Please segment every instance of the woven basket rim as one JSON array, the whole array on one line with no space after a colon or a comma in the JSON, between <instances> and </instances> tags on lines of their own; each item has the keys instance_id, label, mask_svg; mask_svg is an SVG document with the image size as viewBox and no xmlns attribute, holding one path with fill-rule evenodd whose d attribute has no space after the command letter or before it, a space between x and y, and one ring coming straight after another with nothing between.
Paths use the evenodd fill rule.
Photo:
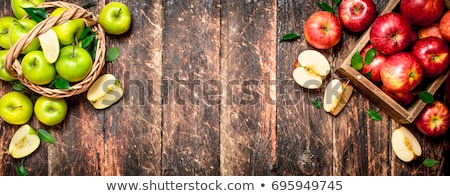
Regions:
<instances>
[{"instance_id":1,"label":"woven basket rim","mask_svg":"<svg viewBox=\"0 0 450 196\"><path fill-rule=\"evenodd\" d=\"M5 68L8 73L22 83L31 90L41 95L54 98L63 98L68 97L86 92L91 85L98 77L101 73L105 63L105 55L106 51L105 42L105 32L101 26L97 21L97 17L85 9L77 5L70 3L59 1L53 2L45 2L39 5L38 7L46 9L55 9L61 7L68 9L57 16L49 17L39 23L16 43L10 48L5 60ZM23 76L20 63L18 59L20 52L30 44L33 39L44 33L54 26L61 24L69 20L76 19L82 18L85 23L86 27L91 27L92 31L96 33L96 39L98 40L95 57L91 70L87 76L82 80L71 85L70 89L61 89L51 88L34 84L29 81Z\"/></svg>"}]
</instances>

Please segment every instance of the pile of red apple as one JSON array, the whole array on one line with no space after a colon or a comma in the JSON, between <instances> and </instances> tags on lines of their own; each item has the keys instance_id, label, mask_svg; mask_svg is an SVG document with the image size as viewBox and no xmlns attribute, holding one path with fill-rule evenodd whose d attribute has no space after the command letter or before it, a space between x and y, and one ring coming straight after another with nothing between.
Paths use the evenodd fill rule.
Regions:
<instances>
[{"instance_id":1,"label":"pile of red apple","mask_svg":"<svg viewBox=\"0 0 450 196\"><path fill-rule=\"evenodd\" d=\"M450 7L450 3L443 0L401 0L393 12L379 15L373 0L342 0L337 8L337 14L325 11L319 11L312 14L304 23L304 37L311 46L317 49L328 49L337 45L340 41L344 30L354 33L369 31L370 41L359 54L363 61L363 65L356 69L401 105L406 107L418 98L418 92L423 91L426 82L434 80L448 69L450 62L450 50L448 44L450 40L450 11L446 6ZM414 123L421 132L428 136L434 137L443 135L450 127L450 116L448 105L438 99L432 103L428 104L417 118ZM371 61L365 61L368 51L371 51ZM450 96L450 86L447 91Z\"/></svg>"}]
</instances>

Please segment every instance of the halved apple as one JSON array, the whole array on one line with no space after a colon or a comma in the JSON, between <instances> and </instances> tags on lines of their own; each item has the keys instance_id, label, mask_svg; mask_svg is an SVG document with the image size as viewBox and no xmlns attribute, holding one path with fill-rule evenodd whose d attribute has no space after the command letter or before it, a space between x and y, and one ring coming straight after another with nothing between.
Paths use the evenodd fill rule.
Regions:
<instances>
[{"instance_id":1,"label":"halved apple","mask_svg":"<svg viewBox=\"0 0 450 196\"><path fill-rule=\"evenodd\" d=\"M397 157L401 160L405 162L409 162L415 160L416 158L421 156L422 152L421 146L417 139L407 128L403 126L393 131L392 135L391 142L393 150Z\"/></svg>"},{"instance_id":2,"label":"halved apple","mask_svg":"<svg viewBox=\"0 0 450 196\"><path fill-rule=\"evenodd\" d=\"M40 139L37 134L37 133L30 125L26 124L20 127L15 133L12 138L10 143L8 153L14 158L22 158L27 156L33 152L39 147L40 143Z\"/></svg>"},{"instance_id":3,"label":"halved apple","mask_svg":"<svg viewBox=\"0 0 450 196\"><path fill-rule=\"evenodd\" d=\"M342 80L338 79L333 79L333 80L329 82L324 92L323 105L325 111L330 113L335 116L340 113L341 109L342 110L349 100L353 92L353 86L347 81Z\"/></svg>"},{"instance_id":4,"label":"halved apple","mask_svg":"<svg viewBox=\"0 0 450 196\"><path fill-rule=\"evenodd\" d=\"M305 50L299 54L295 67L296 67L293 72L293 77L297 84L305 88L310 89L317 89L321 87L323 81L330 72L330 64L324 55L319 52L315 50Z\"/></svg>"},{"instance_id":5,"label":"halved apple","mask_svg":"<svg viewBox=\"0 0 450 196\"><path fill-rule=\"evenodd\" d=\"M114 75L110 74L104 74L97 79L92 85L89 89L87 93L87 98L93 106L97 109L104 109L112 105L121 99L123 95L123 90L119 82Z\"/></svg>"},{"instance_id":6,"label":"halved apple","mask_svg":"<svg viewBox=\"0 0 450 196\"><path fill-rule=\"evenodd\" d=\"M55 63L59 56L60 47L58 38L56 33L53 29L49 29L47 32L39 36L38 37L44 56L46 60L49 64L51 64Z\"/></svg>"}]
</instances>

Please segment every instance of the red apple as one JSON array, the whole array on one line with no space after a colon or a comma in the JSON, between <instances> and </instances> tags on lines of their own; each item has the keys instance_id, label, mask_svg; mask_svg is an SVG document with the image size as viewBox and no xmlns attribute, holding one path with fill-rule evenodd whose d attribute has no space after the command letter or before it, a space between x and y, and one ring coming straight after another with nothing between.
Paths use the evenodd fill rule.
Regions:
<instances>
[{"instance_id":1,"label":"red apple","mask_svg":"<svg viewBox=\"0 0 450 196\"><path fill-rule=\"evenodd\" d=\"M444 11L445 6L443 0L401 0L400 5L400 13L407 18L407 19L411 24L419 26L426 26L431 24L437 21L442 15Z\"/></svg>"},{"instance_id":2,"label":"red apple","mask_svg":"<svg viewBox=\"0 0 450 196\"><path fill-rule=\"evenodd\" d=\"M439 23L434 23L430 25L425 27L421 27L418 31L418 38L421 39L425 38L426 37L430 37L432 36L437 37L442 39L442 35L440 33L439 27Z\"/></svg>"},{"instance_id":3,"label":"red apple","mask_svg":"<svg viewBox=\"0 0 450 196\"><path fill-rule=\"evenodd\" d=\"M422 66L415 56L408 52L399 52L388 57L385 62L381 67L380 72L382 82L388 90L398 93L406 93L411 91L422 81L423 73Z\"/></svg>"},{"instance_id":4,"label":"red apple","mask_svg":"<svg viewBox=\"0 0 450 196\"><path fill-rule=\"evenodd\" d=\"M424 134L431 137L437 137L442 135L449 129L450 123L450 115L448 107L443 103L439 101L436 101L427 105L421 112L414 122L415 126Z\"/></svg>"},{"instance_id":5,"label":"red apple","mask_svg":"<svg viewBox=\"0 0 450 196\"><path fill-rule=\"evenodd\" d=\"M376 6L372 0L344 0L339 4L338 11L338 15L342 25L344 26L344 28L352 32L360 32L366 30L372 23L378 15L376 8Z\"/></svg>"},{"instance_id":6,"label":"red apple","mask_svg":"<svg viewBox=\"0 0 450 196\"><path fill-rule=\"evenodd\" d=\"M412 31L410 23L401 15L397 13L392 12L390 13L384 14L376 18L374 22L370 31L370 41L378 51L387 55L402 51L410 44L412 37Z\"/></svg>"},{"instance_id":7,"label":"red apple","mask_svg":"<svg viewBox=\"0 0 450 196\"><path fill-rule=\"evenodd\" d=\"M384 93L385 93L390 97L396 101L398 103L403 106L409 106L416 98L414 94L415 93L410 92L402 93L396 93L389 90L388 90L383 84L381 88Z\"/></svg>"},{"instance_id":8,"label":"red apple","mask_svg":"<svg viewBox=\"0 0 450 196\"><path fill-rule=\"evenodd\" d=\"M444 14L439 23L439 25L440 33L445 40L449 42L450 42L450 10Z\"/></svg>"},{"instance_id":9,"label":"red apple","mask_svg":"<svg viewBox=\"0 0 450 196\"><path fill-rule=\"evenodd\" d=\"M342 27L338 18L333 13L326 11L319 11L312 14L306 21L304 25L304 35L306 40L309 44L315 48L320 49L327 49L331 48L337 44L340 40L342 35Z\"/></svg>"},{"instance_id":10,"label":"red apple","mask_svg":"<svg viewBox=\"0 0 450 196\"><path fill-rule=\"evenodd\" d=\"M435 37L427 37L422 39L421 39L416 42L411 49L411 53L417 58L422 65L423 71L423 75L426 77L434 77L439 75L446 70L450 63L450 51L448 46L446 42L442 39Z\"/></svg>"},{"instance_id":11,"label":"red apple","mask_svg":"<svg viewBox=\"0 0 450 196\"><path fill-rule=\"evenodd\" d=\"M361 70L360 69L360 73L366 76L371 81L375 83L381 82L380 71L381 65L385 62L387 58L385 54L380 53L375 49L376 54L374 58L370 64L364 64ZM363 58L363 62L365 62L365 57L368 51L373 48L373 44L369 44L362 50L361 55Z\"/></svg>"}]
</instances>

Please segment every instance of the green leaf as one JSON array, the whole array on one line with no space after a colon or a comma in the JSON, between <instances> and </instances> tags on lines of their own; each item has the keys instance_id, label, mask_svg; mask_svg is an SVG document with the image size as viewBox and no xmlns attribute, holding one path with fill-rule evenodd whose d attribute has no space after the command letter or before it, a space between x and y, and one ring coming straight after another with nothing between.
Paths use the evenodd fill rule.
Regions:
<instances>
[{"instance_id":1,"label":"green leaf","mask_svg":"<svg viewBox=\"0 0 450 196\"><path fill-rule=\"evenodd\" d=\"M79 39L80 40L82 40L86 38L87 36L88 35L92 33L91 30L93 28L90 27L88 27L84 29Z\"/></svg>"},{"instance_id":2,"label":"green leaf","mask_svg":"<svg viewBox=\"0 0 450 196\"><path fill-rule=\"evenodd\" d=\"M333 8L331 6L324 2L319 2L316 4L318 4L320 8L324 11L326 11L330 12L334 14L335 13Z\"/></svg>"},{"instance_id":3,"label":"green leaf","mask_svg":"<svg viewBox=\"0 0 450 196\"><path fill-rule=\"evenodd\" d=\"M313 100L312 102L317 109L321 109L322 107L322 102L318 99Z\"/></svg>"},{"instance_id":4,"label":"green leaf","mask_svg":"<svg viewBox=\"0 0 450 196\"><path fill-rule=\"evenodd\" d=\"M370 64L372 62L376 55L376 52L375 48L370 48L372 49L369 49L366 53L364 58L365 62L366 65Z\"/></svg>"},{"instance_id":5,"label":"green leaf","mask_svg":"<svg viewBox=\"0 0 450 196\"><path fill-rule=\"evenodd\" d=\"M41 140L48 143L54 144L54 139L52 135L46 130L42 129L38 129L38 135Z\"/></svg>"},{"instance_id":6,"label":"green leaf","mask_svg":"<svg viewBox=\"0 0 450 196\"><path fill-rule=\"evenodd\" d=\"M290 41L296 39L300 37L300 35L296 33L290 33L286 34L281 38L279 42L288 41Z\"/></svg>"},{"instance_id":7,"label":"green leaf","mask_svg":"<svg viewBox=\"0 0 450 196\"><path fill-rule=\"evenodd\" d=\"M375 111L371 109L370 108L367 112L371 119L376 120L374 121L379 121L381 120L381 116Z\"/></svg>"},{"instance_id":8,"label":"green leaf","mask_svg":"<svg viewBox=\"0 0 450 196\"><path fill-rule=\"evenodd\" d=\"M92 44L95 38L95 35L91 35L87 36L84 40L83 38L81 47L85 49L87 48Z\"/></svg>"},{"instance_id":9,"label":"green leaf","mask_svg":"<svg viewBox=\"0 0 450 196\"><path fill-rule=\"evenodd\" d=\"M338 5L341 1L342 0L334 0L334 5Z\"/></svg>"},{"instance_id":10,"label":"green leaf","mask_svg":"<svg viewBox=\"0 0 450 196\"><path fill-rule=\"evenodd\" d=\"M372 69L369 73L365 74L364 74L366 78L371 79L372 77L373 71Z\"/></svg>"},{"instance_id":11,"label":"green leaf","mask_svg":"<svg viewBox=\"0 0 450 196\"><path fill-rule=\"evenodd\" d=\"M98 41L98 39L95 39L94 42L95 43L90 46L92 47L87 48L88 51L91 56L91 57L93 60L94 62L95 60L97 47Z\"/></svg>"},{"instance_id":12,"label":"green leaf","mask_svg":"<svg viewBox=\"0 0 450 196\"><path fill-rule=\"evenodd\" d=\"M92 7L98 5L94 2L90 2L82 6L82 8L87 9L91 8Z\"/></svg>"},{"instance_id":13,"label":"green leaf","mask_svg":"<svg viewBox=\"0 0 450 196\"><path fill-rule=\"evenodd\" d=\"M28 175L28 171L27 170L24 166L20 165L16 167L16 171L19 176L26 176Z\"/></svg>"},{"instance_id":14,"label":"green leaf","mask_svg":"<svg viewBox=\"0 0 450 196\"><path fill-rule=\"evenodd\" d=\"M13 90L20 92L22 92L27 88L24 84L17 80L13 82L12 85Z\"/></svg>"},{"instance_id":15,"label":"green leaf","mask_svg":"<svg viewBox=\"0 0 450 196\"><path fill-rule=\"evenodd\" d=\"M112 47L108 49L106 53L106 61L110 62L116 60L120 55L120 50L116 47Z\"/></svg>"},{"instance_id":16,"label":"green leaf","mask_svg":"<svg viewBox=\"0 0 450 196\"><path fill-rule=\"evenodd\" d=\"M436 160L429 158L428 158L423 161L423 165L426 167L432 167L438 164L440 164L440 162Z\"/></svg>"},{"instance_id":17,"label":"green leaf","mask_svg":"<svg viewBox=\"0 0 450 196\"><path fill-rule=\"evenodd\" d=\"M63 78L59 76L54 80L54 85L57 89L66 90L64 89L69 89L70 87L70 83L66 80Z\"/></svg>"},{"instance_id":18,"label":"green leaf","mask_svg":"<svg viewBox=\"0 0 450 196\"><path fill-rule=\"evenodd\" d=\"M424 102L427 103L433 103L435 100L433 95L426 91L422 91L418 93L419 98Z\"/></svg>"},{"instance_id":19,"label":"green leaf","mask_svg":"<svg viewBox=\"0 0 450 196\"><path fill-rule=\"evenodd\" d=\"M351 67L352 67L356 70L358 71L362 69L363 65L363 60L359 52L356 52L353 56L351 60Z\"/></svg>"},{"instance_id":20,"label":"green leaf","mask_svg":"<svg viewBox=\"0 0 450 196\"><path fill-rule=\"evenodd\" d=\"M37 22L38 23L46 19L48 16L47 12L42 8L28 7L22 7L31 19Z\"/></svg>"}]
</instances>

